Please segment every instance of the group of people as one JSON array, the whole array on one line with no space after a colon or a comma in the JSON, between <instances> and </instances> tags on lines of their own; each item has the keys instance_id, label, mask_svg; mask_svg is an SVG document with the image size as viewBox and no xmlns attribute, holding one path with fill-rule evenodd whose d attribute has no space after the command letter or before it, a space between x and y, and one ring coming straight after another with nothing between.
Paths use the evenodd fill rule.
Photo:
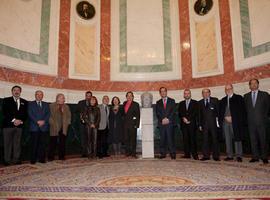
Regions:
<instances>
[{"instance_id":1,"label":"group of people","mask_svg":"<svg viewBox=\"0 0 270 200\"><path fill-rule=\"evenodd\" d=\"M232 84L225 85L226 96L220 100L211 96L211 91L207 88L202 90L202 99L198 101L192 99L190 89L184 89L184 100L180 102L177 109L175 100L167 96L167 90L164 86L159 89L161 99L156 102L156 114L160 136L160 159L165 158L168 150L172 160L176 158L176 151L174 137L177 110L181 129L183 134L184 152L183 158L192 158L199 161L197 149L197 130L203 133L202 161L209 160L211 152L213 160L220 161L219 143L220 137L219 130L221 129L225 138L227 156L224 161L233 160L235 155L237 162L242 162L242 141L246 132L246 126L248 126L251 144L252 154L251 162L258 162L260 158L266 165L268 163L267 152L266 128L270 111L270 98L268 93L259 90L259 82L256 78L249 81L250 92L242 96L234 93ZM65 102L65 96L61 93L57 94L56 101L50 104L43 101L44 93L40 90L35 91L35 101L28 102L21 97L22 88L17 85L11 88L12 96L3 99L3 128L4 150L4 165L20 164L22 128L28 119L29 123L29 131L31 135L31 163L51 161L55 159L56 149L58 153L58 159L65 160L65 148L68 129L71 122L71 114L69 106ZM93 96L91 91L86 91L85 99L78 102L77 109L80 123L79 130L81 137L81 151L82 157L95 158L100 158L108 156L108 150L111 146L111 155L118 157L122 154L126 156L136 158L137 130L140 124L140 106L134 99L133 91L126 92L126 101L122 104L117 96L113 97L109 106L109 96L103 96L102 103L98 104L97 98ZM50 135L48 153L46 153L46 137ZM121 151L124 143L125 150Z\"/></svg>"},{"instance_id":2,"label":"group of people","mask_svg":"<svg viewBox=\"0 0 270 200\"><path fill-rule=\"evenodd\" d=\"M250 91L242 96L234 93L233 85L229 84L225 86L225 94L227 95L220 100L211 96L211 91L207 88L202 90L202 98L199 102L191 98L191 93L190 89L184 89L184 100L179 103L178 114L180 122L180 126L183 134L184 152L183 158L192 158L199 161L197 149L197 130L202 133L203 140L202 149L203 156L199 159L203 161L210 159L210 152L212 152L212 158L216 161L220 161L220 141L225 140L227 157L223 160L228 161L236 159L237 162L242 162L243 149L242 144L245 134L249 133L252 155L250 163L257 162L261 159L265 165L268 163L268 150L269 142L267 139L267 124L269 124L270 106L270 97L267 92L259 90L259 80L252 78L249 82ZM175 123L173 115L175 106L175 101L167 96L167 90L163 86L159 91L162 98L156 104L156 112L158 120L158 124L160 129L160 158L166 158L166 143L171 157L175 159L174 130L173 129Z\"/></svg>"},{"instance_id":3,"label":"group of people","mask_svg":"<svg viewBox=\"0 0 270 200\"><path fill-rule=\"evenodd\" d=\"M38 162L43 163L54 160L57 151L59 160L65 160L66 151L66 139L68 132L69 125L71 124L71 112L69 107L65 102L65 98L64 94L60 93L56 95L56 101L50 104L43 101L44 92L38 89L35 93L35 100L28 102L21 97L22 88L16 85L11 88L12 96L3 99L3 130L4 152L4 165L21 164L21 139L23 128L26 122L29 122L29 132L31 136L31 156L30 161L32 165ZM109 106L109 98L106 94L102 99L102 104L98 105L98 101L96 97L92 95L91 91L85 92L85 99L78 102L77 109L80 120L79 130L81 133L82 155L84 157L92 158L108 156L108 146L111 145L116 156L121 155L121 147L124 142L126 148L125 152L126 156L136 157L137 129L140 123L140 111L139 104L133 100L134 98L133 92L130 91L126 93L127 100L120 107L120 100L117 96L112 98L111 106ZM46 154L46 142L49 134L49 144L48 151Z\"/></svg>"},{"instance_id":4,"label":"group of people","mask_svg":"<svg viewBox=\"0 0 270 200\"><path fill-rule=\"evenodd\" d=\"M50 104L43 101L44 93L40 90L35 91L35 100L29 102L22 98L21 97L22 87L16 85L11 88L12 96L10 97L4 98L2 107L3 113L3 124L4 158L4 165L21 164L21 139L23 128L28 119L29 122L29 132L31 136L31 156L30 160L33 165L37 162L46 163L46 143L49 132L50 137L48 153L48 161L54 160L56 148L58 151L59 159L65 159L65 142L68 131L69 124L71 123L71 113L68 105L65 104L65 96L61 93L57 94L55 102Z\"/></svg>"},{"instance_id":5,"label":"group of people","mask_svg":"<svg viewBox=\"0 0 270 200\"><path fill-rule=\"evenodd\" d=\"M79 129L81 137L82 157L87 157L92 158L97 157L102 158L108 156L108 150L110 145L112 148L113 155L117 157L121 155L122 151L121 150L122 144L125 144L125 152L126 156L136 157L137 128L139 128L140 120L140 108L137 102L133 101L134 97L133 92L130 91L126 93L126 99L122 107L119 97L115 96L111 99L111 104L109 107L109 98L106 94L102 99L102 103L98 105L96 97L92 95L92 91L86 91L84 100L79 101L77 111L80 116L80 125Z\"/></svg>"}]
</instances>

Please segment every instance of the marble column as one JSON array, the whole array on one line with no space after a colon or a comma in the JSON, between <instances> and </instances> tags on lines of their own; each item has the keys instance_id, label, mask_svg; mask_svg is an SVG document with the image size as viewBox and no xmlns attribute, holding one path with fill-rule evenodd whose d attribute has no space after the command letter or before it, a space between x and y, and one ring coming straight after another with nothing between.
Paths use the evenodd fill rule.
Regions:
<instances>
[{"instance_id":1,"label":"marble column","mask_svg":"<svg viewBox=\"0 0 270 200\"><path fill-rule=\"evenodd\" d=\"M154 136L153 113L153 108L141 108L141 125L142 143L142 158L154 158Z\"/></svg>"}]
</instances>

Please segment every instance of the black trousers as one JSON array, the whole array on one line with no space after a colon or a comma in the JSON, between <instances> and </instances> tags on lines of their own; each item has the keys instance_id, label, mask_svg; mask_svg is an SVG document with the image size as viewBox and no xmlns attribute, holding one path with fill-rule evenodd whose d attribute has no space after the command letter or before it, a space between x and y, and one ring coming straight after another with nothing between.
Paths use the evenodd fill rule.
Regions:
<instances>
[{"instance_id":1,"label":"black trousers","mask_svg":"<svg viewBox=\"0 0 270 200\"><path fill-rule=\"evenodd\" d=\"M87 149L87 131L85 131L85 125L80 122L79 127L80 136L81 146L81 155L83 156L87 156L87 152L88 154Z\"/></svg>"},{"instance_id":2,"label":"black trousers","mask_svg":"<svg viewBox=\"0 0 270 200\"><path fill-rule=\"evenodd\" d=\"M36 131L35 132L31 132L31 163L35 163L36 161L45 162L45 148L46 138L48 134L48 132Z\"/></svg>"},{"instance_id":3,"label":"black trousers","mask_svg":"<svg viewBox=\"0 0 270 200\"><path fill-rule=\"evenodd\" d=\"M252 154L252 158L257 159L261 158L262 159L267 159L268 153L268 147L266 135L266 127L263 125L256 125L251 122L249 124L249 131L251 146Z\"/></svg>"},{"instance_id":4,"label":"black trousers","mask_svg":"<svg viewBox=\"0 0 270 200\"><path fill-rule=\"evenodd\" d=\"M160 152L161 156L166 156L167 152L167 148L168 149L171 156L175 155L176 154L174 138L174 129L173 125L163 125L159 127L160 135Z\"/></svg>"},{"instance_id":5,"label":"black trousers","mask_svg":"<svg viewBox=\"0 0 270 200\"><path fill-rule=\"evenodd\" d=\"M183 134L184 150L184 155L189 157L191 154L193 158L194 158L198 157L197 148L197 140L196 127L195 125L191 123L192 124L184 124L182 123L181 129Z\"/></svg>"},{"instance_id":6,"label":"black trousers","mask_svg":"<svg viewBox=\"0 0 270 200\"><path fill-rule=\"evenodd\" d=\"M86 148L87 146L87 155L90 159L91 156L92 158L96 157L97 151L97 129L95 128L90 128L87 124L85 127L86 134L87 132L86 136L87 136L86 138L87 144Z\"/></svg>"},{"instance_id":7,"label":"black trousers","mask_svg":"<svg viewBox=\"0 0 270 200\"><path fill-rule=\"evenodd\" d=\"M108 136L108 128L107 128L103 130L98 130L97 137L97 156L99 157L103 157L107 155L108 149L108 144L107 140Z\"/></svg>"},{"instance_id":8,"label":"black trousers","mask_svg":"<svg viewBox=\"0 0 270 200\"><path fill-rule=\"evenodd\" d=\"M50 136L49 151L48 156L48 160L54 160L55 154L55 152L58 145L58 156L60 160L64 160L65 158L65 145L66 137L61 130L58 135L59 136Z\"/></svg>"},{"instance_id":9,"label":"black trousers","mask_svg":"<svg viewBox=\"0 0 270 200\"><path fill-rule=\"evenodd\" d=\"M219 159L219 149L218 132L217 127L213 124L209 124L211 125L205 125L203 128L203 148L202 146L203 156L205 158L210 158L210 140L211 138L212 146L213 158L215 159Z\"/></svg>"},{"instance_id":10,"label":"black trousers","mask_svg":"<svg viewBox=\"0 0 270 200\"><path fill-rule=\"evenodd\" d=\"M124 130L125 140L126 155L136 156L136 150L137 134L137 128L132 127L128 126L124 126Z\"/></svg>"},{"instance_id":11,"label":"black trousers","mask_svg":"<svg viewBox=\"0 0 270 200\"><path fill-rule=\"evenodd\" d=\"M4 161L9 164L11 163L15 163L20 162L21 150L21 142L22 128L18 128L14 127L15 128L4 128L3 131L4 150Z\"/></svg>"}]
</instances>

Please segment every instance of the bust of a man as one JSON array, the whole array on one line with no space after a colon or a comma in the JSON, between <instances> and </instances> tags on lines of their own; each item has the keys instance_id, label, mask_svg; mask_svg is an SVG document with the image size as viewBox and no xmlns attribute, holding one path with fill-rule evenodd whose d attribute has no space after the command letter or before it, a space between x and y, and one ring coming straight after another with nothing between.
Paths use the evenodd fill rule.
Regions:
<instances>
[{"instance_id":1,"label":"bust of a man","mask_svg":"<svg viewBox=\"0 0 270 200\"><path fill-rule=\"evenodd\" d=\"M141 96L141 101L143 109L144 108L151 108L152 106L153 96L152 94L148 92L144 92Z\"/></svg>"}]
</instances>

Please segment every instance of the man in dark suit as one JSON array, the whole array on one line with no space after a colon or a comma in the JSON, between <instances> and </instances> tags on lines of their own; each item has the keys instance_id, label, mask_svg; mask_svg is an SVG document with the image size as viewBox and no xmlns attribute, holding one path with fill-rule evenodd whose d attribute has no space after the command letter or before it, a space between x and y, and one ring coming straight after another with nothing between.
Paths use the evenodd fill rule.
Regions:
<instances>
[{"instance_id":1,"label":"man in dark suit","mask_svg":"<svg viewBox=\"0 0 270 200\"><path fill-rule=\"evenodd\" d=\"M226 95L225 97L221 99L219 107L220 108L219 115L219 124L222 129L225 136L226 148L227 157L223 160L228 161L233 160L233 146L235 147L235 151L236 159L238 162L242 162L242 141L244 137L245 130L246 118L245 106L243 97L237 94L234 94L233 88L233 84L229 84L225 86L225 91Z\"/></svg>"},{"instance_id":2,"label":"man in dark suit","mask_svg":"<svg viewBox=\"0 0 270 200\"><path fill-rule=\"evenodd\" d=\"M160 159L162 159L166 157L167 149L167 144L170 153L171 159L176 159L176 154L174 140L174 135L175 115L175 100L171 98L167 97L167 89L164 87L160 87L159 91L161 98L161 99L156 102L156 114L158 121L158 126L160 133Z\"/></svg>"},{"instance_id":3,"label":"man in dark suit","mask_svg":"<svg viewBox=\"0 0 270 200\"><path fill-rule=\"evenodd\" d=\"M247 113L248 122L248 126L250 137L252 153L252 158L249 162L258 162L260 157L262 160L265 165L268 163L267 153L267 149L266 130L268 119L268 114L270 105L269 94L266 92L259 90L259 81L256 79L250 79L249 84L250 92L244 95L244 99Z\"/></svg>"},{"instance_id":4,"label":"man in dark suit","mask_svg":"<svg viewBox=\"0 0 270 200\"><path fill-rule=\"evenodd\" d=\"M212 139L212 143L213 159L216 161L220 161L219 156L219 151L218 130L218 121L219 103L218 99L214 97L211 97L211 93L210 89L207 88L202 90L202 94L203 98L199 102L199 128L201 132L202 130L203 136L203 145L202 149L203 153L203 157L199 160L205 161L210 159L210 154L209 141L210 137Z\"/></svg>"},{"instance_id":5,"label":"man in dark suit","mask_svg":"<svg viewBox=\"0 0 270 200\"><path fill-rule=\"evenodd\" d=\"M17 164L21 164L20 158L21 148L21 141L22 129L25 122L27 118L27 102L24 98L20 98L21 92L22 91L21 87L16 85L12 87L12 96L10 97L4 98L3 103L3 127L4 149L4 159L5 165L8 165L12 163ZM10 156L13 155L13 157Z\"/></svg>"},{"instance_id":6,"label":"man in dark suit","mask_svg":"<svg viewBox=\"0 0 270 200\"><path fill-rule=\"evenodd\" d=\"M191 99L191 93L190 89L185 89L184 92L184 100L179 103L178 111L179 119L181 125L181 129L183 134L184 150L184 154L183 158L189 158L192 156L196 160L198 160L197 145L197 136L196 132L198 120L198 102L195 100Z\"/></svg>"},{"instance_id":7,"label":"man in dark suit","mask_svg":"<svg viewBox=\"0 0 270 200\"><path fill-rule=\"evenodd\" d=\"M28 106L29 126L30 124L29 129L31 136L31 164L35 164L37 160L38 161L42 163L45 163L45 149L46 137L48 137L49 129L49 123L50 111L48 103L42 101L44 95L42 91L39 90L35 92L35 101L33 101L29 102Z\"/></svg>"},{"instance_id":8,"label":"man in dark suit","mask_svg":"<svg viewBox=\"0 0 270 200\"><path fill-rule=\"evenodd\" d=\"M133 102L134 97L133 92L130 91L126 93L126 98L127 100L123 103L124 111L123 121L124 131L124 136L126 151L126 156L132 156L132 157L136 158L136 152L137 132L137 128L139 128L140 122L140 108L138 103L134 101Z\"/></svg>"},{"instance_id":9,"label":"man in dark suit","mask_svg":"<svg viewBox=\"0 0 270 200\"><path fill-rule=\"evenodd\" d=\"M86 138L87 138L85 131L85 127L80 117L79 129L81 142L81 156L83 157L87 157L87 142ZM85 108L86 107L90 105L90 100L92 96L92 92L91 91L87 91L85 94L85 98L84 100L80 100L77 105L77 114L78 112L81 117L81 115L84 112Z\"/></svg>"}]
</instances>

